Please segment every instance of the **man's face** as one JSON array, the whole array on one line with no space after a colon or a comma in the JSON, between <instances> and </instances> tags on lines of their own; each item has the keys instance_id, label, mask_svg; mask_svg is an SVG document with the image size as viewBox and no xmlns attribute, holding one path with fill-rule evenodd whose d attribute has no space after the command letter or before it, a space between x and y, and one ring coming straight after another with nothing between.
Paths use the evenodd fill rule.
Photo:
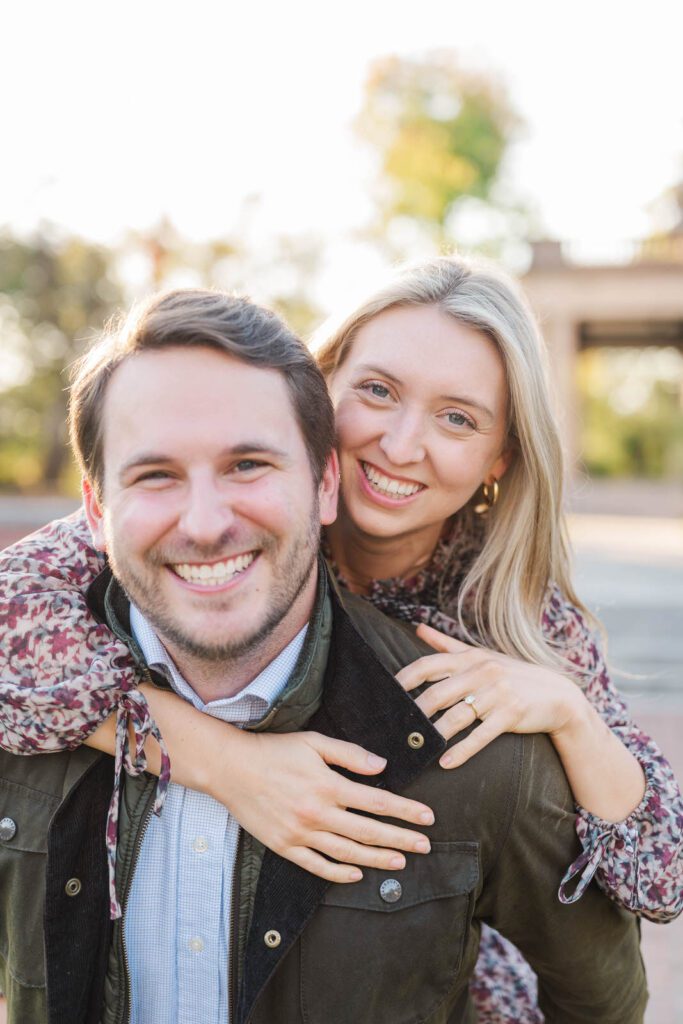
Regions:
<instances>
[{"instance_id":1,"label":"man's face","mask_svg":"<svg viewBox=\"0 0 683 1024\"><path fill-rule=\"evenodd\" d=\"M129 357L112 375L104 401L104 481L100 502L86 483L85 505L96 544L109 554L112 570L181 666L187 658L213 663L267 648L277 652L295 635L309 616L313 599L320 524L332 522L336 508L336 465L332 459L319 488L315 485L305 445L283 377L274 370L258 368L211 349L172 348Z\"/></svg>"}]
</instances>

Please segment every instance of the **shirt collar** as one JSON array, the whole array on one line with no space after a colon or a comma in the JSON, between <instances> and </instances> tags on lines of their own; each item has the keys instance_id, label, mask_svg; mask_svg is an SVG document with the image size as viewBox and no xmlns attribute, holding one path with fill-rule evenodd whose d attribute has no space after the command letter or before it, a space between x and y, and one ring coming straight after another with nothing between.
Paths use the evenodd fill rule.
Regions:
<instances>
[{"instance_id":1,"label":"shirt collar","mask_svg":"<svg viewBox=\"0 0 683 1024\"><path fill-rule=\"evenodd\" d=\"M308 627L308 622L282 651L246 686L235 695L204 703L180 672L150 623L139 609L131 601L130 610L130 624L133 635L140 647L148 665L162 672L175 692L201 711L228 708L246 700L260 704L261 713L265 713L275 702L287 684L303 647Z\"/></svg>"}]
</instances>

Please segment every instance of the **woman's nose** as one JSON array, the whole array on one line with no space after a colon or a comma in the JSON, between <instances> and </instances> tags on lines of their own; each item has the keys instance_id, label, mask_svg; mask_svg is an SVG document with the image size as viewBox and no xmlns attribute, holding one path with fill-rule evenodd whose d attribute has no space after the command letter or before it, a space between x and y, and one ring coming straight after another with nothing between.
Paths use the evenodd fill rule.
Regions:
<instances>
[{"instance_id":1,"label":"woman's nose","mask_svg":"<svg viewBox=\"0 0 683 1024\"><path fill-rule=\"evenodd\" d=\"M424 434L422 416L403 414L394 418L380 440L380 448L389 461L396 465L405 465L422 461L425 457Z\"/></svg>"}]
</instances>

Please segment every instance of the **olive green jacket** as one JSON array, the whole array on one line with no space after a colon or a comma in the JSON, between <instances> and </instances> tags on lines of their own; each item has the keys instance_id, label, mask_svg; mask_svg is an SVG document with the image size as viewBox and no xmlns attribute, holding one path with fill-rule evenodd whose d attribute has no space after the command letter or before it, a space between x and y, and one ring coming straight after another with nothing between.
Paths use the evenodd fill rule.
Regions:
<instances>
[{"instance_id":1,"label":"olive green jacket","mask_svg":"<svg viewBox=\"0 0 683 1024\"><path fill-rule=\"evenodd\" d=\"M397 669L426 651L413 635L352 595L341 596L321 573L313 621L291 682L260 728L288 731L304 726L358 743L388 759L387 769L374 783L429 803L436 813L429 856L409 856L406 870L392 873L366 868L360 884L330 885L287 862L243 834L239 852L238 911L232 946L232 1024L471 1024L477 1017L468 995L468 981L476 962L481 921L498 929L522 950L539 976L539 1002L549 1024L635 1024L643 1020L646 992L636 921L592 886L574 906L560 905L556 893L562 873L578 852L571 791L548 737L503 735L456 772L444 772L435 763L444 741L392 677ZM0 752L0 816L13 818L16 836L0 844L0 985L8 995L11 1024L121 1024L128 1018L128 985L121 926L109 922L104 827L112 780L112 759L83 747L76 751L25 758ZM153 778L126 779L120 810L117 888L125 903L154 790ZM115 584L109 585L102 605L103 579L93 593L109 623L122 637L129 634L126 603Z\"/></svg>"}]
</instances>

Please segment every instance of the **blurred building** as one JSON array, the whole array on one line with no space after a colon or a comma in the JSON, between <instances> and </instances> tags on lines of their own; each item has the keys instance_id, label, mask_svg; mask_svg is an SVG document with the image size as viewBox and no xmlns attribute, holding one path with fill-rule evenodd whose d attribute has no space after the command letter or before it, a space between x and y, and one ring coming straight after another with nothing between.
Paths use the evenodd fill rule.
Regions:
<instances>
[{"instance_id":1,"label":"blurred building","mask_svg":"<svg viewBox=\"0 0 683 1024\"><path fill-rule=\"evenodd\" d=\"M683 490L683 187L679 222L670 232L614 250L601 262L589 262L579 248L549 239L534 243L532 264L522 282L541 323L550 354L551 373L557 396L569 464L575 469L582 465L597 476L657 478ZM593 435L586 436L587 409L585 389L586 363L604 366L602 393L605 398ZM617 453L615 436L630 414L630 435L624 427L623 454ZM618 359L629 366L628 381L618 380ZM603 458L590 449L601 445L607 453ZM657 380L658 366L667 371L661 381ZM593 386L593 395L601 390Z\"/></svg>"}]
</instances>

